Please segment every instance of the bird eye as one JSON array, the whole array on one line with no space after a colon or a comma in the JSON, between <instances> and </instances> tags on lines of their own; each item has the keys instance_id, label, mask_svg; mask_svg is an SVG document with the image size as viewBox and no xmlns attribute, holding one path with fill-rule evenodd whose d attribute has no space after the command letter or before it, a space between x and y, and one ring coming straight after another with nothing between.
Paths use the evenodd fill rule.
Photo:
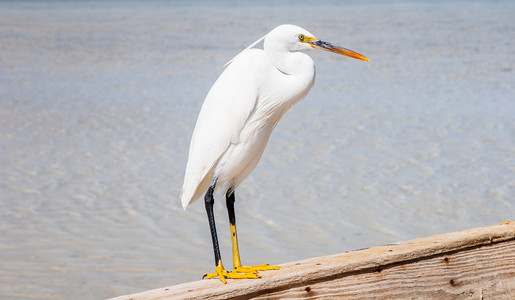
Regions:
<instances>
[{"instance_id":1,"label":"bird eye","mask_svg":"<svg viewBox=\"0 0 515 300\"><path fill-rule=\"evenodd\" d=\"M306 37L302 34L299 34L298 37L299 41L303 42L305 38Z\"/></svg>"}]
</instances>

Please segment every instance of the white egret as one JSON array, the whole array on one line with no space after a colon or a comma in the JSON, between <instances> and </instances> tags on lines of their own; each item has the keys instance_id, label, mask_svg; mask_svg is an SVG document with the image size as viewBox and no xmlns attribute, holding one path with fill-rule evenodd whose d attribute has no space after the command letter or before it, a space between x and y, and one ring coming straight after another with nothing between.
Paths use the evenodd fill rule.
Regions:
<instances>
[{"instance_id":1,"label":"white egret","mask_svg":"<svg viewBox=\"0 0 515 300\"><path fill-rule=\"evenodd\" d=\"M285 112L293 105L304 98L313 85L315 77L315 65L309 56L298 51L315 48L367 61L369 59L355 52L317 39L306 30L294 25L280 25L244 50L230 61L227 67L211 88L201 108L191 140L181 199L184 208L205 194L205 204L211 232L215 261L215 273L207 274L207 278L218 277L226 284L226 278L259 278L257 271L275 269L279 267L266 265L242 267L239 254L234 211L235 189L255 168L261 157L272 131ZM229 216L233 255L233 270L229 272L225 270L222 264L216 230L213 208L215 190L226 196L226 203ZM264 39L264 49L250 49Z\"/></svg>"}]
</instances>

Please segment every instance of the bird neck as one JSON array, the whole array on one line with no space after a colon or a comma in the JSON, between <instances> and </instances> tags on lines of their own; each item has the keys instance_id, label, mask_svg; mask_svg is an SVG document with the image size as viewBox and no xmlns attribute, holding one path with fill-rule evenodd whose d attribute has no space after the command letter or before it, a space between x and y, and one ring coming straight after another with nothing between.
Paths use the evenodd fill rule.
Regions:
<instances>
[{"instance_id":1,"label":"bird neck","mask_svg":"<svg viewBox=\"0 0 515 300\"><path fill-rule=\"evenodd\" d=\"M287 75L297 75L303 72L311 72L313 68L313 62L309 56L300 52L292 52L285 48L279 47L274 47L272 46L266 47L266 44L264 49L273 66L283 73Z\"/></svg>"}]
</instances>

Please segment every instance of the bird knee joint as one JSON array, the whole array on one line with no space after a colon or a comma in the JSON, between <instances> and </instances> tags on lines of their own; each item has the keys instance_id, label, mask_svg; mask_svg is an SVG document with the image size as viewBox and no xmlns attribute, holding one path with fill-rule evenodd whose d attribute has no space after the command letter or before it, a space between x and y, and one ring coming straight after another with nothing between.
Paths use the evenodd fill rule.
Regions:
<instances>
[{"instance_id":1,"label":"bird knee joint","mask_svg":"<svg viewBox=\"0 0 515 300\"><path fill-rule=\"evenodd\" d=\"M214 204L214 197L211 195L206 195L204 198L206 205L208 204L210 205Z\"/></svg>"}]
</instances>

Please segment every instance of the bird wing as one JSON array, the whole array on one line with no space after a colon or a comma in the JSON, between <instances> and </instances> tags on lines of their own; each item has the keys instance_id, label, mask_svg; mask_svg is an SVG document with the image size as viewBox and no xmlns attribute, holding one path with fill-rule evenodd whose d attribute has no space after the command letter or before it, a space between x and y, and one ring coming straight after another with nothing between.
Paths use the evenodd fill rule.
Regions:
<instances>
[{"instance_id":1,"label":"bird wing","mask_svg":"<svg viewBox=\"0 0 515 300\"><path fill-rule=\"evenodd\" d=\"M237 143L241 132L249 116L255 107L259 91L259 79L256 78L256 74L263 74L255 69L262 67L267 59L262 50L250 49L239 55L225 70L217 80L209 92L201 108L193 134L190 146L189 156L185 174L185 179L181 195L181 200L184 210L191 203L203 195L209 187L213 178L216 164L226 151L231 143Z\"/></svg>"}]
</instances>

